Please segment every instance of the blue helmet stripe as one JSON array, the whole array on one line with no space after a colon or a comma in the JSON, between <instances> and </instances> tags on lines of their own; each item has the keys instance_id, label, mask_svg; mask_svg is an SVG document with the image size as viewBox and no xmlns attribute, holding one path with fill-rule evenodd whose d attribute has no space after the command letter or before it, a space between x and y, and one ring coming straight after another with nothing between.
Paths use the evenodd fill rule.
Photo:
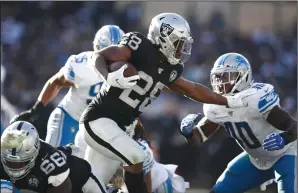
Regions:
<instances>
[{"instance_id":1,"label":"blue helmet stripe","mask_svg":"<svg viewBox=\"0 0 298 193\"><path fill-rule=\"evenodd\" d=\"M229 53L227 54L225 54L220 57L220 61L217 63L217 67L220 67L224 65L224 63L229 55L231 54Z\"/></svg>"},{"instance_id":2,"label":"blue helmet stripe","mask_svg":"<svg viewBox=\"0 0 298 193\"><path fill-rule=\"evenodd\" d=\"M221 65L220 63L221 66L224 65L224 64L226 60L230 54L227 54L221 61Z\"/></svg>"},{"instance_id":3,"label":"blue helmet stripe","mask_svg":"<svg viewBox=\"0 0 298 193\"><path fill-rule=\"evenodd\" d=\"M110 34L110 38L112 39L110 39L112 44L117 44L120 40L120 31L116 26L110 25L109 28Z\"/></svg>"}]
</instances>

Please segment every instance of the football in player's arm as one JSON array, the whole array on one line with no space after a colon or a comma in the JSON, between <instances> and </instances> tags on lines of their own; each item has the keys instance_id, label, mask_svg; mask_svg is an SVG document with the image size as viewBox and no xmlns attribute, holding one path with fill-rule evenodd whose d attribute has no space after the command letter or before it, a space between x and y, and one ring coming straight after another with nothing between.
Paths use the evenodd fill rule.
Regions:
<instances>
[{"instance_id":1,"label":"football in player's arm","mask_svg":"<svg viewBox=\"0 0 298 193\"><path fill-rule=\"evenodd\" d=\"M264 119L270 124L283 132L278 134L274 133L270 135L264 140L263 144L263 148L268 151L276 150L281 149L286 145L296 140L297 140L297 121L287 112L278 105L275 105L268 111L264 114ZM201 114L191 114L187 116L183 119L181 123L180 130L181 134L186 138L188 142L192 143L197 142L203 142L215 132L220 126L220 125L209 120Z\"/></svg>"},{"instance_id":2,"label":"football in player's arm","mask_svg":"<svg viewBox=\"0 0 298 193\"><path fill-rule=\"evenodd\" d=\"M95 66L99 73L97 74L107 81L111 86L123 88L127 88L131 87L131 82L135 82L140 78L136 78L132 80L129 78L125 78L120 70L113 72L109 73L107 66L108 65L114 62L123 61L129 61L136 51L141 47L142 43L142 39L141 35L137 32L131 32L124 35L119 45L110 46L95 53ZM201 84L192 82L181 77L179 77L176 81L171 84L168 88L178 93L186 96L196 101L204 103L208 103L221 105L225 105L229 107L234 107L243 106L241 100L231 96L224 97L214 92L205 86ZM166 61L168 59L160 52L160 60ZM175 65L181 65L180 63ZM129 79L129 81L126 80Z\"/></svg>"}]
</instances>

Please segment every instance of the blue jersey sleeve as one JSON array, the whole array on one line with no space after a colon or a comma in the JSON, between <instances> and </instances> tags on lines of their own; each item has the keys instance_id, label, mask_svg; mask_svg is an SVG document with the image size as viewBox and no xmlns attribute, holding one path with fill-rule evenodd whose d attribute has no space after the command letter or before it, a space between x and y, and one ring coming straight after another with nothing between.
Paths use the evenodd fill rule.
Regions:
<instances>
[{"instance_id":1,"label":"blue jersey sleeve","mask_svg":"<svg viewBox=\"0 0 298 193\"><path fill-rule=\"evenodd\" d=\"M145 174L152 169L154 162L154 158L152 150L150 148L148 143L144 140L139 140L137 141L138 143L142 148L145 152L145 159L143 163L143 170L144 174Z\"/></svg>"},{"instance_id":2,"label":"blue jersey sleeve","mask_svg":"<svg viewBox=\"0 0 298 193\"><path fill-rule=\"evenodd\" d=\"M256 94L253 95L247 98L249 107L253 110L251 111L253 111L260 114L265 114L269 112L277 105L279 105L280 100L279 96L274 89L273 85L260 83L256 83L252 85L252 89L256 89L257 90Z\"/></svg>"},{"instance_id":3,"label":"blue jersey sleeve","mask_svg":"<svg viewBox=\"0 0 298 193\"><path fill-rule=\"evenodd\" d=\"M95 72L91 65L93 52L89 51L91 52L83 52L77 55L73 55L69 57L63 68L63 72L65 79L71 82L78 87L81 86L90 86L95 84L101 81L101 79Z\"/></svg>"}]
</instances>

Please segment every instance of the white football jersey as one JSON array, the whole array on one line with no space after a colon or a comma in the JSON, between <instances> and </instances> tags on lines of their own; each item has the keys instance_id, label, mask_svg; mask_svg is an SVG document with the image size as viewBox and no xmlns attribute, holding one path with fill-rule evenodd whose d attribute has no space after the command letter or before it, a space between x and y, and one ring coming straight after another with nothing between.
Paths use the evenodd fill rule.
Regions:
<instances>
[{"instance_id":1,"label":"white football jersey","mask_svg":"<svg viewBox=\"0 0 298 193\"><path fill-rule=\"evenodd\" d=\"M175 174L175 171L178 166L177 165L169 164L166 165L156 162L154 158L154 155L148 144L145 140L140 139L136 142L138 142L145 152L145 159L143 163L143 170L145 174L149 171L151 171L152 192L156 192L154 191L161 192L157 189L163 189L163 183L169 178L171 178L173 188L175 191L173 192L185 192L185 188L189 188L189 183L184 181L183 177L179 176L180 175Z\"/></svg>"},{"instance_id":2,"label":"white football jersey","mask_svg":"<svg viewBox=\"0 0 298 193\"><path fill-rule=\"evenodd\" d=\"M141 146L145 153L145 158L143 164L143 171L146 173L152 169L154 162L154 156L152 150L150 148L148 143L146 143L148 142L142 139L138 139L140 140L137 140L138 144Z\"/></svg>"},{"instance_id":3,"label":"white football jersey","mask_svg":"<svg viewBox=\"0 0 298 193\"><path fill-rule=\"evenodd\" d=\"M283 149L274 151L265 151L262 146L264 140L270 133L281 133L282 131L278 130L266 121L268 115L270 111L274 106L279 105L279 96L274 90L273 86L269 84L257 83L253 83L249 89L242 91L243 95L247 95L243 100L247 105L246 107L236 108L228 108L218 105L204 104L203 111L208 120L223 125L230 136L235 139L245 152L246 151L250 156L251 161L258 169L268 169L282 156L287 154L292 155L296 155L297 147L297 143L291 143L284 147ZM254 94L249 95L245 94L252 89L255 89Z\"/></svg>"},{"instance_id":4,"label":"white football jersey","mask_svg":"<svg viewBox=\"0 0 298 193\"><path fill-rule=\"evenodd\" d=\"M64 67L62 68L65 79L73 83L76 87L71 87L68 92L60 103L59 106L65 109L75 120L79 121L81 115L87 106L96 95L99 91L103 82L103 81L96 73L92 65L93 59L92 61L93 51L87 51L81 53L77 55L73 55L69 57Z\"/></svg>"},{"instance_id":5,"label":"white football jersey","mask_svg":"<svg viewBox=\"0 0 298 193\"><path fill-rule=\"evenodd\" d=\"M151 175L152 189L153 192L160 186L162 185L164 181L166 181L168 177L168 173L164 167L160 164L155 161L153 153L148 144L145 140L140 139L136 142L138 142L145 152L145 158L143 164L143 170L145 174L149 171L151 171Z\"/></svg>"}]
</instances>

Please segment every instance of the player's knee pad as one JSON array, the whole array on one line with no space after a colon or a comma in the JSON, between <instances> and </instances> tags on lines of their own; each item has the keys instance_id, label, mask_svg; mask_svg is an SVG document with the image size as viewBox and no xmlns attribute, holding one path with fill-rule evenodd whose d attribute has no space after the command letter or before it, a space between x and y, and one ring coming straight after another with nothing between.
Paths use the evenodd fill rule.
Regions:
<instances>
[{"instance_id":1,"label":"player's knee pad","mask_svg":"<svg viewBox=\"0 0 298 193\"><path fill-rule=\"evenodd\" d=\"M157 188L157 190L153 193L173 193L173 191L172 182L170 178L168 178L161 186Z\"/></svg>"}]
</instances>

